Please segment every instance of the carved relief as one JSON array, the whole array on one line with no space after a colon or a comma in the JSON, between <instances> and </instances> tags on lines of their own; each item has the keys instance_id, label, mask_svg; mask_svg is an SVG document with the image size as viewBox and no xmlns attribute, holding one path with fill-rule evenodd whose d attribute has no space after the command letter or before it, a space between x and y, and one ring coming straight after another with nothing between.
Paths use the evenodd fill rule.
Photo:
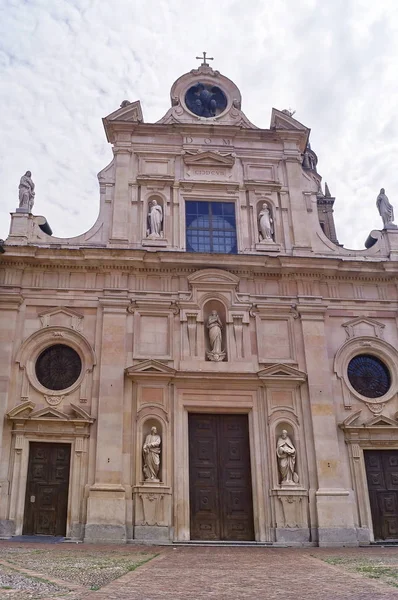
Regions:
<instances>
[{"instance_id":1,"label":"carved relief","mask_svg":"<svg viewBox=\"0 0 398 600\"><path fill-rule=\"evenodd\" d=\"M66 395L54 396L44 395L44 398L47 403L51 406L56 406L62 402L64 400L65 396Z\"/></svg>"}]
</instances>

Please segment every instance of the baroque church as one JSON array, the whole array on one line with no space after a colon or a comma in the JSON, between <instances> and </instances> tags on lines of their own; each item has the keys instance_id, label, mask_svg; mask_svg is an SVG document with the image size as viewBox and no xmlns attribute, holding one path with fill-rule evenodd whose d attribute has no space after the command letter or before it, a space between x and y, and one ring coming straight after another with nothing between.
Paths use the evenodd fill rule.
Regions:
<instances>
[{"instance_id":1,"label":"baroque church","mask_svg":"<svg viewBox=\"0 0 398 600\"><path fill-rule=\"evenodd\" d=\"M240 90L232 81L208 65L205 55L201 66L178 78L171 88L171 107L157 123L145 123L140 102L125 102L102 121L114 159L99 174L100 212L91 230L74 238L55 238L45 217L35 215L33 177L29 171L20 179L19 206L11 216L10 232L0 255L0 538L22 535L51 535L89 542L131 542L248 541L271 545L320 546L356 545L398 538L398 290L397 285L398 235L384 191L378 198L384 228L371 232L363 250L347 250L338 243L333 218L334 199L318 173L317 158L309 143L310 130L285 110L272 110L269 130L256 127L243 112Z\"/></svg>"}]
</instances>

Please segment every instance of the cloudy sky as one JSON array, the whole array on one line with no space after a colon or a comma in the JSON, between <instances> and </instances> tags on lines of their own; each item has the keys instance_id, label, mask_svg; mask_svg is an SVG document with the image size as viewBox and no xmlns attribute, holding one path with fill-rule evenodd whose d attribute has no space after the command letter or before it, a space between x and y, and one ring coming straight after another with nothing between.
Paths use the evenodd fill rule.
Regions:
<instances>
[{"instance_id":1,"label":"cloudy sky","mask_svg":"<svg viewBox=\"0 0 398 600\"><path fill-rule=\"evenodd\" d=\"M56 236L70 237L82 233L95 222L99 203L97 174L113 157L104 135L101 118L114 111L124 99L141 100L146 123L160 119L170 106L169 90L175 79L200 63L194 59L204 50L216 58L211 65L236 82L242 93L244 113L259 127L268 128L272 107L296 109L295 118L311 128L311 143L319 158L318 169L336 197L335 216L339 241L349 248L362 248L369 231L382 225L374 203L382 185L398 213L398 2L392 0L151 0L0 0L0 239L8 235L9 213L18 206L18 179L28 169L32 171L37 191L34 212L46 216Z\"/></svg>"}]
</instances>

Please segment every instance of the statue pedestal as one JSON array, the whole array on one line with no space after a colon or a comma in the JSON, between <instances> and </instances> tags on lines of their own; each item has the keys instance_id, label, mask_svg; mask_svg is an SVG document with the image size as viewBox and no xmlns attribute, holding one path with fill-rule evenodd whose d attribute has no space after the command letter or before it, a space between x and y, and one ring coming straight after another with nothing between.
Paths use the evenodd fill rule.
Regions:
<instances>
[{"instance_id":1,"label":"statue pedestal","mask_svg":"<svg viewBox=\"0 0 398 600\"><path fill-rule=\"evenodd\" d=\"M171 487L165 486L162 482L146 481L141 483L133 488L133 494L135 510L134 531L134 540L148 541L170 542L172 538L171 529Z\"/></svg>"},{"instance_id":2,"label":"statue pedestal","mask_svg":"<svg viewBox=\"0 0 398 600\"><path fill-rule=\"evenodd\" d=\"M142 246L150 247L161 248L167 247L168 243L167 239L158 237L159 238L151 238L149 237L142 240Z\"/></svg>"},{"instance_id":3,"label":"statue pedestal","mask_svg":"<svg viewBox=\"0 0 398 600\"><path fill-rule=\"evenodd\" d=\"M294 546L301 546L309 543L310 535L308 524L308 491L298 484L291 483L275 488L270 491L271 497L274 497L275 519L275 538L277 542Z\"/></svg>"},{"instance_id":4,"label":"statue pedestal","mask_svg":"<svg viewBox=\"0 0 398 600\"><path fill-rule=\"evenodd\" d=\"M279 252L281 248L282 247L274 242L268 241L270 242L264 242L256 243L255 246L256 251L263 252Z\"/></svg>"}]
</instances>

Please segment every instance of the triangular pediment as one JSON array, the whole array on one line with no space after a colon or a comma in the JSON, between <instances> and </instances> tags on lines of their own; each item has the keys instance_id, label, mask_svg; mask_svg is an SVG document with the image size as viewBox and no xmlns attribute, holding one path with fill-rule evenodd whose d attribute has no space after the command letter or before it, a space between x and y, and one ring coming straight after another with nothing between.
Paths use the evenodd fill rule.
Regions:
<instances>
[{"instance_id":1,"label":"triangular pediment","mask_svg":"<svg viewBox=\"0 0 398 600\"><path fill-rule=\"evenodd\" d=\"M232 167L235 162L235 157L231 153L223 154L219 152L213 151L206 151L202 152L186 152L183 156L184 163L188 165L205 166L223 166Z\"/></svg>"},{"instance_id":2,"label":"triangular pediment","mask_svg":"<svg viewBox=\"0 0 398 600\"><path fill-rule=\"evenodd\" d=\"M56 308L44 311L39 314L39 317L49 316L53 316L59 314L64 314L71 317L76 317L82 319L83 315L74 310L67 307L58 307Z\"/></svg>"},{"instance_id":3,"label":"triangular pediment","mask_svg":"<svg viewBox=\"0 0 398 600\"><path fill-rule=\"evenodd\" d=\"M309 129L286 112L278 110L274 108L272 110L270 127L276 129L294 130L309 133Z\"/></svg>"},{"instance_id":4,"label":"triangular pediment","mask_svg":"<svg viewBox=\"0 0 398 600\"><path fill-rule=\"evenodd\" d=\"M385 325L382 323L374 319L366 317L358 317L341 324L345 329L348 338L356 337L358 335L362 336L365 335L373 335L378 338L382 338Z\"/></svg>"},{"instance_id":5,"label":"triangular pediment","mask_svg":"<svg viewBox=\"0 0 398 600\"><path fill-rule=\"evenodd\" d=\"M151 359L147 359L133 366L129 367L125 370L127 376L136 376L141 374L166 375L171 376L175 376L176 370L158 361Z\"/></svg>"},{"instance_id":6,"label":"triangular pediment","mask_svg":"<svg viewBox=\"0 0 398 600\"><path fill-rule=\"evenodd\" d=\"M398 428L398 422L384 415L377 415L368 421L363 424L366 427L389 427L394 426L392 427Z\"/></svg>"},{"instance_id":7,"label":"triangular pediment","mask_svg":"<svg viewBox=\"0 0 398 600\"><path fill-rule=\"evenodd\" d=\"M47 407L40 410L32 412L29 416L29 420L45 420L47 419L65 421L69 421L69 416L64 413L52 407Z\"/></svg>"},{"instance_id":8,"label":"triangular pediment","mask_svg":"<svg viewBox=\"0 0 398 600\"><path fill-rule=\"evenodd\" d=\"M191 285L196 284L209 284L207 283L216 284L227 284L235 286L239 284L239 278L235 275L229 272L222 269L201 269L188 276L188 280Z\"/></svg>"},{"instance_id":9,"label":"triangular pediment","mask_svg":"<svg viewBox=\"0 0 398 600\"><path fill-rule=\"evenodd\" d=\"M31 401L24 401L19 404L10 410L6 415L8 419L13 419L28 418L34 409L36 405Z\"/></svg>"},{"instance_id":10,"label":"triangular pediment","mask_svg":"<svg viewBox=\"0 0 398 600\"><path fill-rule=\"evenodd\" d=\"M104 121L117 121L134 122L143 123L143 115L141 106L140 101L136 101L132 102L124 101L119 109L115 111L106 117L105 117Z\"/></svg>"},{"instance_id":11,"label":"triangular pediment","mask_svg":"<svg viewBox=\"0 0 398 600\"><path fill-rule=\"evenodd\" d=\"M257 373L258 377L262 379L277 381L285 381L304 382L307 377L305 373L295 368L285 364L275 364L263 369Z\"/></svg>"}]
</instances>

